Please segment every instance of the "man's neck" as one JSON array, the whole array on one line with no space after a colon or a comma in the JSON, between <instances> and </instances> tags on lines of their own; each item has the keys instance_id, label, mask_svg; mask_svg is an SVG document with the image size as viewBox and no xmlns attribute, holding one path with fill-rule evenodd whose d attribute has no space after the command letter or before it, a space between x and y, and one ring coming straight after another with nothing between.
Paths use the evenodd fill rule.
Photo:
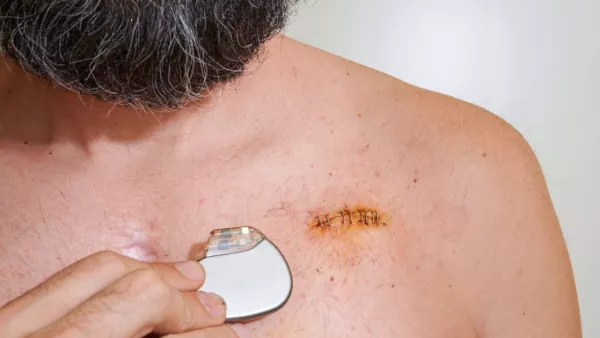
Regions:
<instances>
[{"instance_id":1,"label":"man's neck","mask_svg":"<svg viewBox=\"0 0 600 338\"><path fill-rule=\"evenodd\" d=\"M203 124L208 120L215 124L215 117L230 114L222 110L234 111L226 101L222 89L213 90L203 99L193 103L187 108L169 111L141 110L128 107L122 107L87 96L80 95L64 88L57 88L40 79L25 72L10 60L6 59L0 66L0 140L33 144L67 143L76 145L87 152L93 152L94 143L132 143L148 141L168 146L181 141L197 124Z\"/></svg>"}]
</instances>

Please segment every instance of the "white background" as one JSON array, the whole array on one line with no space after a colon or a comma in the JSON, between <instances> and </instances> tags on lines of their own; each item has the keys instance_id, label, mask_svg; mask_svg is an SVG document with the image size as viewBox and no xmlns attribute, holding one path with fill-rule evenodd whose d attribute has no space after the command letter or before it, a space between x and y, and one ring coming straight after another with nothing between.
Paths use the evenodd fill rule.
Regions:
<instances>
[{"instance_id":1,"label":"white background","mask_svg":"<svg viewBox=\"0 0 600 338\"><path fill-rule=\"evenodd\" d=\"M546 175L573 262L580 301L585 337L600 337L600 197L600 71L600 0L308 0L300 9L288 30L289 36L389 74L416 85L454 96L491 110L511 123L526 137L536 152Z\"/></svg>"}]
</instances>

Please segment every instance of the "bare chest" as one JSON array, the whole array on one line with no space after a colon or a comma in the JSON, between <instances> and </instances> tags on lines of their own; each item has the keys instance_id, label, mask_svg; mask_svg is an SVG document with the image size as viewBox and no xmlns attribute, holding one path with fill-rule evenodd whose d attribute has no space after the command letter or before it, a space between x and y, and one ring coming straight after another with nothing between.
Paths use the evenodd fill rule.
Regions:
<instances>
[{"instance_id":1,"label":"bare chest","mask_svg":"<svg viewBox=\"0 0 600 338\"><path fill-rule=\"evenodd\" d=\"M194 245L205 240L211 229L244 225L257 227L279 246L292 268L294 288L290 301L280 312L250 325L256 337L410 337L472 336L473 332L460 300L449 288L442 269L428 259L428 253L419 247L418 237L404 221L402 204L389 193L367 184L356 184L347 177L334 177L328 173L323 177L289 172L285 175L261 176L259 172L227 174L200 177L195 174L115 178L87 173L68 176L45 176L22 169L18 175L3 172L0 189L0 304L10 300L76 260L97 251L108 249L143 260L156 261L174 261L186 259L193 251ZM381 229L362 229L349 234L317 236L306 226L316 217L348 206L359 205L378 209L389 215L389 226Z\"/></svg>"}]
</instances>

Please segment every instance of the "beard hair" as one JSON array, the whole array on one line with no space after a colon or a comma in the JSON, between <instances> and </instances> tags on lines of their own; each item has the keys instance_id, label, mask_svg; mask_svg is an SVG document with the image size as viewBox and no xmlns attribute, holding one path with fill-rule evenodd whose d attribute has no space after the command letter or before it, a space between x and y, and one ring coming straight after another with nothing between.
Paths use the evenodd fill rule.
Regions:
<instances>
[{"instance_id":1,"label":"beard hair","mask_svg":"<svg viewBox=\"0 0 600 338\"><path fill-rule=\"evenodd\" d=\"M171 109L181 108L192 101L205 95L213 86L231 81L244 73L245 66L257 56L262 45L284 27L288 17L297 0L0 0L0 49L25 70L62 87L120 105L144 109L166 108Z\"/></svg>"}]
</instances>

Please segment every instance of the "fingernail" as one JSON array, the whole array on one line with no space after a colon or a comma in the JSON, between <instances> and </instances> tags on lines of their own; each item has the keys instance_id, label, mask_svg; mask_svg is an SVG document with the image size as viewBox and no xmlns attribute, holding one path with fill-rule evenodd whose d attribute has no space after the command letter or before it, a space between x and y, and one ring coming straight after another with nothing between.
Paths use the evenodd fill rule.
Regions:
<instances>
[{"instance_id":1,"label":"fingernail","mask_svg":"<svg viewBox=\"0 0 600 338\"><path fill-rule=\"evenodd\" d=\"M213 293L198 292L198 297L200 301L209 313L214 317L224 317L226 313L226 304L224 300L219 296Z\"/></svg>"},{"instance_id":2,"label":"fingernail","mask_svg":"<svg viewBox=\"0 0 600 338\"><path fill-rule=\"evenodd\" d=\"M179 262L175 264L176 269L177 269L185 276L190 279L200 281L205 279L205 271L202 265L195 261L182 261L184 262Z\"/></svg>"},{"instance_id":3,"label":"fingernail","mask_svg":"<svg viewBox=\"0 0 600 338\"><path fill-rule=\"evenodd\" d=\"M232 324L234 325L230 325L230 326L236 334L237 334L238 338L251 338L252 336L249 329L247 328L242 324Z\"/></svg>"}]
</instances>

